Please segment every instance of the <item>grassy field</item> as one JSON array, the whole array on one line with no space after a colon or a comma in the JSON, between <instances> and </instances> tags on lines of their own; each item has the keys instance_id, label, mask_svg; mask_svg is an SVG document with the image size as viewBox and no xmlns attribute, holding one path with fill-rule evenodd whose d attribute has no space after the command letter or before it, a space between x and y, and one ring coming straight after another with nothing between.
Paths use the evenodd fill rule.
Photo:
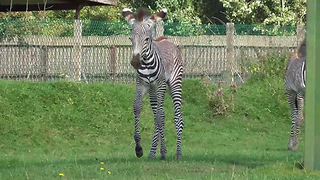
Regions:
<instances>
[{"instance_id":1,"label":"grassy field","mask_svg":"<svg viewBox=\"0 0 320 180\"><path fill-rule=\"evenodd\" d=\"M165 102L168 157L167 161L155 160L149 160L147 156L151 143L151 138L153 130L153 118L150 107L146 98L142 118L142 143L145 154L141 159L135 158L133 135L133 121L132 105L136 88L132 85L94 84L83 84L63 82L47 83L35 83L0 81L0 179L149 179L255 179L259 180L268 179L320 179L320 172L308 172L299 168L299 164L303 159L303 140L299 151L294 153L287 151L287 145L290 125L289 112L284 93L282 80L278 78L270 78L262 80L250 81L239 88L235 96L234 112L230 112L223 116L213 116L210 110L205 88L200 81L185 81L183 89L185 126L183 144L183 160L179 162L175 161L176 139L173 118L173 110L171 101L168 95Z\"/></svg>"}]
</instances>

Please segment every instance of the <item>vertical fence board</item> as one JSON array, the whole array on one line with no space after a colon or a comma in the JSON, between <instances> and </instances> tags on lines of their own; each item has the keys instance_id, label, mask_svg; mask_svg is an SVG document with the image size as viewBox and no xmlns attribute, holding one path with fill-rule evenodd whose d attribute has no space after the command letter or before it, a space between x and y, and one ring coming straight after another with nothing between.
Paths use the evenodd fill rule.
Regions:
<instances>
[{"instance_id":1,"label":"vertical fence board","mask_svg":"<svg viewBox=\"0 0 320 180\"><path fill-rule=\"evenodd\" d=\"M82 36L82 24L81 20L77 19L74 22L74 43L73 54L72 65L73 67L71 71L73 81L79 81L81 80L81 76L82 68L81 70L82 55L81 50L82 40L81 42Z\"/></svg>"}]
</instances>

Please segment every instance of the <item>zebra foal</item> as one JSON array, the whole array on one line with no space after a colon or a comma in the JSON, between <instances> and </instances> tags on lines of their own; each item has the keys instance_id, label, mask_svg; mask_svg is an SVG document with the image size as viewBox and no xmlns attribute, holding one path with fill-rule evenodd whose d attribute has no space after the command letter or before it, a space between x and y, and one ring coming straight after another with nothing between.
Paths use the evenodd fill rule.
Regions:
<instances>
[{"instance_id":1,"label":"zebra foal","mask_svg":"<svg viewBox=\"0 0 320 180\"><path fill-rule=\"evenodd\" d=\"M304 111L304 104L306 76L306 40L303 41L298 49L298 53L290 59L287 68L285 79L285 84L288 100L291 110L291 115L292 123L289 141L288 146L289 151L297 151L299 144L299 134L301 125L303 124L304 118L303 109Z\"/></svg>"},{"instance_id":2,"label":"zebra foal","mask_svg":"<svg viewBox=\"0 0 320 180\"><path fill-rule=\"evenodd\" d=\"M140 115L142 110L143 100L143 96L148 92L149 94L150 102L154 116L154 124L155 126L149 158L155 159L158 143L160 141L161 147L160 149L161 159L166 159L165 128L164 97L168 85L174 105L175 117L174 117L177 134L177 151L176 157L179 161L182 157L182 134L184 123L181 111L182 103L182 72L183 74L182 59L180 49L174 44L165 38L164 37L154 40L154 28L156 22L162 19L167 15L167 11L164 9L160 12L151 16L144 10L140 10L135 14L129 9L125 8L122 12L123 16L132 27L132 33L130 39L132 41L133 49L133 57L130 64L137 70L136 87L136 95L134 105L135 131L134 138L136 145L135 149L137 158L143 156L143 150L141 146L140 123Z\"/></svg>"}]
</instances>

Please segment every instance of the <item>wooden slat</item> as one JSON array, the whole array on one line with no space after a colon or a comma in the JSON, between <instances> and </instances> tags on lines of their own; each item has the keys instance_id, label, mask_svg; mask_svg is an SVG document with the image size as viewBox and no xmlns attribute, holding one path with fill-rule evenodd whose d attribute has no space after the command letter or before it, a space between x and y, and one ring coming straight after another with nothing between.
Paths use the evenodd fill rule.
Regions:
<instances>
[{"instance_id":1,"label":"wooden slat","mask_svg":"<svg viewBox=\"0 0 320 180\"><path fill-rule=\"evenodd\" d=\"M244 35L242 36L235 36L234 47L245 47L283 47L294 48L298 45L296 36L256 36ZM218 36L191 36L187 37L175 36L169 36L168 39L180 46L210 46L217 47L226 46L226 36L222 35ZM100 36L82 36L82 45L87 46L131 46L131 42L128 36L121 35L119 36L110 36L106 37ZM72 37L61 37L39 36L28 36L23 39L29 45L35 45L58 46L73 46L76 40ZM18 45L20 41L16 39L12 41L4 41L0 43L0 44L5 45Z\"/></svg>"}]
</instances>

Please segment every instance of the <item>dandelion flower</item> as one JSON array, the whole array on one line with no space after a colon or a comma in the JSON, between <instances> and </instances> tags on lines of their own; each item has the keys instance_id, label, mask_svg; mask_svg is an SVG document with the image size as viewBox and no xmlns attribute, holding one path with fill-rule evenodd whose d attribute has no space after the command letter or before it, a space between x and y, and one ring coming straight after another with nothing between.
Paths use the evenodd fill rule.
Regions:
<instances>
[{"instance_id":1,"label":"dandelion flower","mask_svg":"<svg viewBox=\"0 0 320 180\"><path fill-rule=\"evenodd\" d=\"M102 165L106 164L104 162L100 162L101 166Z\"/></svg>"},{"instance_id":2,"label":"dandelion flower","mask_svg":"<svg viewBox=\"0 0 320 180\"><path fill-rule=\"evenodd\" d=\"M111 175L112 174L110 170L107 171L108 175Z\"/></svg>"},{"instance_id":3,"label":"dandelion flower","mask_svg":"<svg viewBox=\"0 0 320 180\"><path fill-rule=\"evenodd\" d=\"M65 176L64 173L59 173L59 174L60 177L64 177Z\"/></svg>"},{"instance_id":4,"label":"dandelion flower","mask_svg":"<svg viewBox=\"0 0 320 180\"><path fill-rule=\"evenodd\" d=\"M106 169L102 167L101 168L100 166L100 170L103 171Z\"/></svg>"}]
</instances>

